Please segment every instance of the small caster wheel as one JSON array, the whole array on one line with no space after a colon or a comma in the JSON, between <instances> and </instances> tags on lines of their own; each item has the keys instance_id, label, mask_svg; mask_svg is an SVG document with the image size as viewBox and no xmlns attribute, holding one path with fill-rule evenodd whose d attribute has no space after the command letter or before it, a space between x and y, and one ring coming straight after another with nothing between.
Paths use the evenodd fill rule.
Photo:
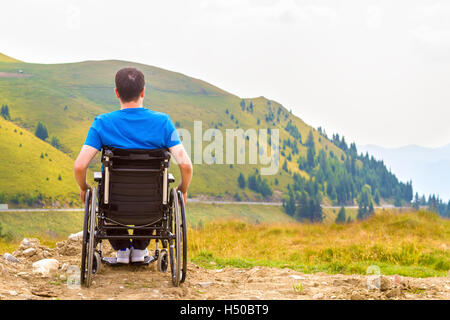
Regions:
<instances>
[{"instance_id":1,"label":"small caster wheel","mask_svg":"<svg viewBox=\"0 0 450 320\"><path fill-rule=\"evenodd\" d=\"M158 271L165 273L167 271L168 267L168 253L167 249L162 249L159 253L158 257L157 264Z\"/></svg>"},{"instance_id":2,"label":"small caster wheel","mask_svg":"<svg viewBox=\"0 0 450 320\"><path fill-rule=\"evenodd\" d=\"M101 269L102 261L101 263L101 258L100 254L96 251L94 252L93 267L93 274L98 274Z\"/></svg>"}]
</instances>

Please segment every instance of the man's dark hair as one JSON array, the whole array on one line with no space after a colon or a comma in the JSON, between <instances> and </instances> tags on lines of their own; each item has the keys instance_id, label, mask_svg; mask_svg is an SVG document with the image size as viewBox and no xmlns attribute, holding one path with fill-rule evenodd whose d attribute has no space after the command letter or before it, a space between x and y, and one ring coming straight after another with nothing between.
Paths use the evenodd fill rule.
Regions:
<instances>
[{"instance_id":1,"label":"man's dark hair","mask_svg":"<svg viewBox=\"0 0 450 320\"><path fill-rule=\"evenodd\" d=\"M116 74L115 79L115 83L121 100L124 102L136 101L139 97L145 85L145 81L143 73L135 68L129 67L118 70Z\"/></svg>"}]
</instances>

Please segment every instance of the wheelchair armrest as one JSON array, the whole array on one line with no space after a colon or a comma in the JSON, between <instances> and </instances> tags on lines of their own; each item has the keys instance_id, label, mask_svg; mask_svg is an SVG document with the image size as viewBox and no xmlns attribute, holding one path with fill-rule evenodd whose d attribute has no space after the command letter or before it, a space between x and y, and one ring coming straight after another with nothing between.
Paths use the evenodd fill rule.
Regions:
<instances>
[{"instance_id":1,"label":"wheelchair armrest","mask_svg":"<svg viewBox=\"0 0 450 320\"><path fill-rule=\"evenodd\" d=\"M102 172L94 172L94 181L96 182L100 182L102 178Z\"/></svg>"},{"instance_id":2,"label":"wheelchair armrest","mask_svg":"<svg viewBox=\"0 0 450 320\"><path fill-rule=\"evenodd\" d=\"M171 183L175 182L175 180L174 176L170 173L168 175L168 182Z\"/></svg>"}]
</instances>

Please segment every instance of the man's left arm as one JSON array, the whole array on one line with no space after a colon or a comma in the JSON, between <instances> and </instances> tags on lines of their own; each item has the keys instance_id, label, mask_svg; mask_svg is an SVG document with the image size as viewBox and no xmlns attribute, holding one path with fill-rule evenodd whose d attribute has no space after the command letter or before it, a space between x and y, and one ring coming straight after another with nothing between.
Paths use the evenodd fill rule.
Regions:
<instances>
[{"instance_id":1,"label":"man's left arm","mask_svg":"<svg viewBox=\"0 0 450 320\"><path fill-rule=\"evenodd\" d=\"M83 145L83 146L74 164L74 175L77 182L80 188L80 197L84 205L86 192L90 187L86 180L86 173L90 162L94 158L98 151L97 149L88 145Z\"/></svg>"}]
</instances>

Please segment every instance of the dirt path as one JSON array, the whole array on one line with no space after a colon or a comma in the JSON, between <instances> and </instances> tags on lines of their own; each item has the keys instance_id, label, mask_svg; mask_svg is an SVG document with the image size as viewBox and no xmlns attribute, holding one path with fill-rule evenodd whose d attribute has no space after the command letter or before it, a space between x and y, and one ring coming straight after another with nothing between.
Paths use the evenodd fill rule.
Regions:
<instances>
[{"instance_id":1,"label":"dirt path","mask_svg":"<svg viewBox=\"0 0 450 320\"><path fill-rule=\"evenodd\" d=\"M189 263L187 281L180 288L174 288L170 281L170 275L157 272L155 264L145 267L132 266L110 267L103 265L99 273L95 276L93 286L88 289L70 284L71 277L78 278L74 271L80 262L80 242L76 238L59 243L57 248L51 249L40 245L36 240L23 241L20 249L13 253L19 262L11 262L4 256L0 258L0 300L19 299L450 299L450 278L430 278L420 279L395 276L373 278L368 276L354 275L303 274L289 269L258 267L247 269L226 268L222 269L205 269ZM48 275L33 272L32 263L44 258L57 259L59 268ZM105 255L113 255L110 247L104 246ZM368 283L375 286L368 290Z\"/></svg>"}]
</instances>

